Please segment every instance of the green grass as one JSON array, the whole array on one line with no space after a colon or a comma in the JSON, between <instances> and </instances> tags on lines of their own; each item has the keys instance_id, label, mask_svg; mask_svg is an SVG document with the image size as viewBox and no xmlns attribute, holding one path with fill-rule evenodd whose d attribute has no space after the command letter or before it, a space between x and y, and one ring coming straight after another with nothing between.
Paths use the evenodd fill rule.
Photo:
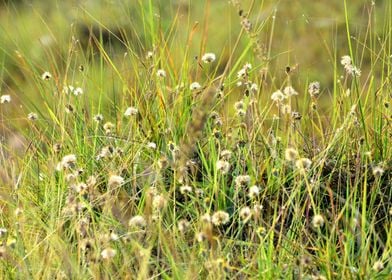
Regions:
<instances>
[{"instance_id":1,"label":"green grass","mask_svg":"<svg viewBox=\"0 0 392 280\"><path fill-rule=\"evenodd\" d=\"M392 172L391 121L392 4L388 1L314 1L143 1L134 1L95 1L79 4L69 1L2 4L0 19L0 75L2 100L9 94L12 102L0 104L0 130L2 138L0 149L0 274L2 279L289 279L391 279ZM320 81L320 91L309 95L308 88L313 81ZM212 51L217 59L211 63L204 63L202 56ZM343 55L350 55L352 63L345 67L340 63ZM76 97L69 85L84 91ZM45 71L51 73L50 80L40 78ZM190 85L196 81L202 86L192 91ZM270 96L280 94L283 99L275 102ZM352 70L361 69L361 75L351 75ZM291 85L297 94L287 96ZM38 114L36 120L28 117L31 112ZM124 114L130 106L134 108L128 116Z\"/></svg>"}]
</instances>

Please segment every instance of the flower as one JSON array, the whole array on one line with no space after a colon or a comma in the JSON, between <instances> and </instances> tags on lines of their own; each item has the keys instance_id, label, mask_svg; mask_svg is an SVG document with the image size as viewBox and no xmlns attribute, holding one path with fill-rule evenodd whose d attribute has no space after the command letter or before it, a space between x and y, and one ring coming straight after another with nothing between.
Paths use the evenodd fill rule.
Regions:
<instances>
[{"instance_id":1,"label":"flower","mask_svg":"<svg viewBox=\"0 0 392 280\"><path fill-rule=\"evenodd\" d=\"M157 147L156 143L152 142L148 142L150 143L147 143L147 148L155 150Z\"/></svg>"},{"instance_id":2,"label":"flower","mask_svg":"<svg viewBox=\"0 0 392 280\"><path fill-rule=\"evenodd\" d=\"M314 98L318 96L320 92L320 83L317 81L313 81L315 82L311 82L308 87L308 92L310 95L310 96Z\"/></svg>"},{"instance_id":3,"label":"flower","mask_svg":"<svg viewBox=\"0 0 392 280\"><path fill-rule=\"evenodd\" d=\"M246 206L247 207L242 207L239 212L239 215L242 221L246 223L250 218L251 218L252 214L250 207Z\"/></svg>"},{"instance_id":4,"label":"flower","mask_svg":"<svg viewBox=\"0 0 392 280\"><path fill-rule=\"evenodd\" d=\"M78 87L74 89L73 94L76 96L82 95L83 93L83 89L79 87Z\"/></svg>"},{"instance_id":5,"label":"flower","mask_svg":"<svg viewBox=\"0 0 392 280\"><path fill-rule=\"evenodd\" d=\"M256 198L259 194L260 192L260 188L256 185L254 185L250 187L249 190L248 196L252 199L252 198Z\"/></svg>"},{"instance_id":6,"label":"flower","mask_svg":"<svg viewBox=\"0 0 392 280\"><path fill-rule=\"evenodd\" d=\"M48 72L47 71L45 72L41 75L42 80L50 80L52 77L52 75Z\"/></svg>"},{"instance_id":7,"label":"flower","mask_svg":"<svg viewBox=\"0 0 392 280\"><path fill-rule=\"evenodd\" d=\"M236 177L235 182L236 186L239 187L245 185L246 185L250 182L250 178L251 179L249 175L240 175Z\"/></svg>"},{"instance_id":8,"label":"flower","mask_svg":"<svg viewBox=\"0 0 392 280\"><path fill-rule=\"evenodd\" d=\"M124 115L126 117L128 117L133 116L138 114L138 109L134 107L128 107L125 112Z\"/></svg>"},{"instance_id":9,"label":"flower","mask_svg":"<svg viewBox=\"0 0 392 280\"><path fill-rule=\"evenodd\" d=\"M114 131L115 126L114 124L110 122L106 122L103 126L104 129L106 134L108 134L112 133L113 129Z\"/></svg>"},{"instance_id":10,"label":"flower","mask_svg":"<svg viewBox=\"0 0 392 280\"><path fill-rule=\"evenodd\" d=\"M166 77L166 73L165 70L161 69L158 69L156 73L156 75L160 78L165 78Z\"/></svg>"},{"instance_id":11,"label":"flower","mask_svg":"<svg viewBox=\"0 0 392 280\"><path fill-rule=\"evenodd\" d=\"M99 122L103 121L104 118L102 114L98 114L93 117L94 121L98 123Z\"/></svg>"},{"instance_id":12,"label":"flower","mask_svg":"<svg viewBox=\"0 0 392 280\"><path fill-rule=\"evenodd\" d=\"M230 168L230 163L228 161L224 160L218 160L216 164L216 167L218 171L219 171L223 174L227 174L229 172Z\"/></svg>"},{"instance_id":13,"label":"flower","mask_svg":"<svg viewBox=\"0 0 392 280\"><path fill-rule=\"evenodd\" d=\"M38 119L38 115L36 113L32 112L30 113L29 113L27 117L28 117L29 120L34 121Z\"/></svg>"},{"instance_id":14,"label":"flower","mask_svg":"<svg viewBox=\"0 0 392 280\"><path fill-rule=\"evenodd\" d=\"M216 55L213 53L205 53L202 57L202 61L207 64L210 63L214 62L216 59Z\"/></svg>"},{"instance_id":15,"label":"flower","mask_svg":"<svg viewBox=\"0 0 392 280\"><path fill-rule=\"evenodd\" d=\"M199 90L201 87L201 86L198 82L194 82L190 84L190 90L195 91L195 90Z\"/></svg>"},{"instance_id":16,"label":"flower","mask_svg":"<svg viewBox=\"0 0 392 280\"><path fill-rule=\"evenodd\" d=\"M220 210L219 210L212 215L212 219L211 220L214 225L217 226L223 225L229 222L230 217L228 213L224 211Z\"/></svg>"},{"instance_id":17,"label":"flower","mask_svg":"<svg viewBox=\"0 0 392 280\"><path fill-rule=\"evenodd\" d=\"M298 158L298 154L297 150L296 150L293 148L287 148L285 151L285 159L290 162L294 161Z\"/></svg>"},{"instance_id":18,"label":"flower","mask_svg":"<svg viewBox=\"0 0 392 280\"><path fill-rule=\"evenodd\" d=\"M111 175L109 178L108 183L109 187L117 187L123 184L124 182L124 178L118 175Z\"/></svg>"},{"instance_id":19,"label":"flower","mask_svg":"<svg viewBox=\"0 0 392 280\"><path fill-rule=\"evenodd\" d=\"M292 86L289 86L285 87L283 91L286 96L286 97L290 97L294 95L298 95L298 93Z\"/></svg>"},{"instance_id":20,"label":"flower","mask_svg":"<svg viewBox=\"0 0 392 280\"><path fill-rule=\"evenodd\" d=\"M312 161L310 159L306 158L302 158L298 159L295 163L296 167L301 170L305 170L310 168L312 163Z\"/></svg>"},{"instance_id":21,"label":"flower","mask_svg":"<svg viewBox=\"0 0 392 280\"><path fill-rule=\"evenodd\" d=\"M323 226L324 224L324 218L320 215L318 214L314 216L312 220L312 226L315 228L319 228Z\"/></svg>"},{"instance_id":22,"label":"flower","mask_svg":"<svg viewBox=\"0 0 392 280\"><path fill-rule=\"evenodd\" d=\"M146 221L144 217L140 215L136 215L129 220L128 224L130 227L141 228L147 227L146 226Z\"/></svg>"},{"instance_id":23,"label":"flower","mask_svg":"<svg viewBox=\"0 0 392 280\"><path fill-rule=\"evenodd\" d=\"M116 250L113 249L109 247L109 248L104 249L101 253L102 260L103 259L112 259L116 254Z\"/></svg>"},{"instance_id":24,"label":"flower","mask_svg":"<svg viewBox=\"0 0 392 280\"><path fill-rule=\"evenodd\" d=\"M378 166L373 167L373 175L376 177L381 177L385 171L380 165L376 165Z\"/></svg>"},{"instance_id":25,"label":"flower","mask_svg":"<svg viewBox=\"0 0 392 280\"><path fill-rule=\"evenodd\" d=\"M350 65L351 65L352 61L350 56L346 55L344 57L343 55L341 59L341 63L343 66Z\"/></svg>"},{"instance_id":26,"label":"flower","mask_svg":"<svg viewBox=\"0 0 392 280\"><path fill-rule=\"evenodd\" d=\"M287 98L287 96L283 94L284 93L280 90L278 90L273 93L272 92L271 99L275 102L280 102Z\"/></svg>"},{"instance_id":27,"label":"flower","mask_svg":"<svg viewBox=\"0 0 392 280\"><path fill-rule=\"evenodd\" d=\"M1 104L10 103L11 101L11 96L9 95L2 95L0 98L0 102Z\"/></svg>"},{"instance_id":28,"label":"flower","mask_svg":"<svg viewBox=\"0 0 392 280\"><path fill-rule=\"evenodd\" d=\"M184 185L180 187L180 190L181 194L188 194L192 192L192 187L188 185Z\"/></svg>"},{"instance_id":29,"label":"flower","mask_svg":"<svg viewBox=\"0 0 392 280\"><path fill-rule=\"evenodd\" d=\"M63 157L60 163L62 168L65 169L70 169L75 167L76 163L76 155L72 154L70 154Z\"/></svg>"},{"instance_id":30,"label":"flower","mask_svg":"<svg viewBox=\"0 0 392 280\"><path fill-rule=\"evenodd\" d=\"M374 264L372 268L373 268L374 271L379 272L383 270L384 269L384 265L382 261L378 260L374 263Z\"/></svg>"}]
</instances>

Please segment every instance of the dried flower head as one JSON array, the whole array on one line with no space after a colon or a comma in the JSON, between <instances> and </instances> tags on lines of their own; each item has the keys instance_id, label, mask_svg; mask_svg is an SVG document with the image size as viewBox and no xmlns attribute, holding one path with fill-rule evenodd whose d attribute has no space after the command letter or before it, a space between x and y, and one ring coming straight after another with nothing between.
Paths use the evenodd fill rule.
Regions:
<instances>
[{"instance_id":1,"label":"dried flower head","mask_svg":"<svg viewBox=\"0 0 392 280\"><path fill-rule=\"evenodd\" d=\"M164 196L158 194L153 197L153 206L154 210L159 211L166 207L167 201L164 197Z\"/></svg>"},{"instance_id":2,"label":"dried flower head","mask_svg":"<svg viewBox=\"0 0 392 280\"><path fill-rule=\"evenodd\" d=\"M216 59L216 55L213 53L205 53L202 57L202 61L207 64L210 63L214 62Z\"/></svg>"},{"instance_id":3,"label":"dried flower head","mask_svg":"<svg viewBox=\"0 0 392 280\"><path fill-rule=\"evenodd\" d=\"M0 102L1 104L10 103L11 101L11 96L9 95L2 95L0 98Z\"/></svg>"},{"instance_id":4,"label":"dried flower head","mask_svg":"<svg viewBox=\"0 0 392 280\"><path fill-rule=\"evenodd\" d=\"M223 225L228 223L230 218L229 214L227 212L220 210L219 210L212 215L212 219L211 220L214 225L217 226Z\"/></svg>"},{"instance_id":5,"label":"dried flower head","mask_svg":"<svg viewBox=\"0 0 392 280\"><path fill-rule=\"evenodd\" d=\"M166 77L166 73L165 70L161 69L158 69L156 73L156 75L160 78L165 78Z\"/></svg>"},{"instance_id":6,"label":"dried flower head","mask_svg":"<svg viewBox=\"0 0 392 280\"><path fill-rule=\"evenodd\" d=\"M240 219L245 223L248 222L252 215L252 211L251 211L250 207L246 206L247 207L242 207L239 212Z\"/></svg>"},{"instance_id":7,"label":"dried flower head","mask_svg":"<svg viewBox=\"0 0 392 280\"><path fill-rule=\"evenodd\" d=\"M384 174L385 170L383 169L381 165L376 165L378 166L373 167L373 175L376 177L380 177Z\"/></svg>"},{"instance_id":8,"label":"dried flower head","mask_svg":"<svg viewBox=\"0 0 392 280\"><path fill-rule=\"evenodd\" d=\"M384 265L382 261L378 260L374 263L374 264L372 268L373 268L374 271L379 272L383 270L384 269Z\"/></svg>"},{"instance_id":9,"label":"dried flower head","mask_svg":"<svg viewBox=\"0 0 392 280\"><path fill-rule=\"evenodd\" d=\"M298 154L297 150L296 150L293 148L287 148L285 151L285 159L290 162L292 162L296 160L297 159L299 154Z\"/></svg>"},{"instance_id":10,"label":"dried flower head","mask_svg":"<svg viewBox=\"0 0 392 280\"><path fill-rule=\"evenodd\" d=\"M228 161L224 160L218 160L216 164L216 167L218 171L219 171L223 174L227 174L229 172L230 168L230 163Z\"/></svg>"},{"instance_id":11,"label":"dried flower head","mask_svg":"<svg viewBox=\"0 0 392 280\"><path fill-rule=\"evenodd\" d=\"M29 113L27 117L28 117L29 120L34 121L38 119L38 115L36 113L32 112L30 113Z\"/></svg>"},{"instance_id":12,"label":"dried flower head","mask_svg":"<svg viewBox=\"0 0 392 280\"><path fill-rule=\"evenodd\" d=\"M192 187L188 185L184 185L180 187L180 193L186 195L186 194L190 194L192 191Z\"/></svg>"},{"instance_id":13,"label":"dried flower head","mask_svg":"<svg viewBox=\"0 0 392 280\"><path fill-rule=\"evenodd\" d=\"M320 83L317 81L313 81L315 82L311 82L308 87L308 92L312 98L315 98L319 96L320 90Z\"/></svg>"},{"instance_id":14,"label":"dried flower head","mask_svg":"<svg viewBox=\"0 0 392 280\"><path fill-rule=\"evenodd\" d=\"M249 184L251 179L249 175L240 175L235 178L235 185L238 187L244 186Z\"/></svg>"},{"instance_id":15,"label":"dried flower head","mask_svg":"<svg viewBox=\"0 0 392 280\"><path fill-rule=\"evenodd\" d=\"M278 90L273 93L272 92L271 98L274 102L278 102L278 103L283 101L283 100L287 98L287 96L283 94L284 93L280 90Z\"/></svg>"},{"instance_id":16,"label":"dried flower head","mask_svg":"<svg viewBox=\"0 0 392 280\"><path fill-rule=\"evenodd\" d=\"M108 182L108 186L111 187L117 187L123 184L124 182L124 178L118 175L111 175L109 178Z\"/></svg>"},{"instance_id":17,"label":"dried flower head","mask_svg":"<svg viewBox=\"0 0 392 280\"><path fill-rule=\"evenodd\" d=\"M190 226L190 222L189 221L185 219L181 219L180 221L179 219L177 226L178 224L178 230L182 233L186 232Z\"/></svg>"},{"instance_id":18,"label":"dried flower head","mask_svg":"<svg viewBox=\"0 0 392 280\"><path fill-rule=\"evenodd\" d=\"M42 80L50 80L52 77L52 75L48 72L47 71L45 72L41 75Z\"/></svg>"},{"instance_id":19,"label":"dried flower head","mask_svg":"<svg viewBox=\"0 0 392 280\"><path fill-rule=\"evenodd\" d=\"M296 160L295 164L298 169L301 170L307 170L311 167L312 161L310 159L306 158L301 158L297 160Z\"/></svg>"},{"instance_id":20,"label":"dried flower head","mask_svg":"<svg viewBox=\"0 0 392 280\"><path fill-rule=\"evenodd\" d=\"M63 157L60 163L62 169L70 169L75 167L76 163L76 155L72 154L70 154Z\"/></svg>"},{"instance_id":21,"label":"dried flower head","mask_svg":"<svg viewBox=\"0 0 392 280\"><path fill-rule=\"evenodd\" d=\"M201 89L201 86L198 82L194 82L190 84L190 90L195 91Z\"/></svg>"},{"instance_id":22,"label":"dried flower head","mask_svg":"<svg viewBox=\"0 0 392 280\"><path fill-rule=\"evenodd\" d=\"M104 129L106 134L110 134L114 131L115 127L115 125L114 124L110 122L106 122L103 126L103 130Z\"/></svg>"},{"instance_id":23,"label":"dried flower head","mask_svg":"<svg viewBox=\"0 0 392 280\"><path fill-rule=\"evenodd\" d=\"M109 247L109 248L104 249L101 253L101 255L102 259L107 260L112 259L116 254L116 250Z\"/></svg>"},{"instance_id":24,"label":"dried flower head","mask_svg":"<svg viewBox=\"0 0 392 280\"><path fill-rule=\"evenodd\" d=\"M130 227L137 228L145 228L146 226L146 221L144 217L140 215L136 215L129 220L128 224Z\"/></svg>"},{"instance_id":25,"label":"dried flower head","mask_svg":"<svg viewBox=\"0 0 392 280\"><path fill-rule=\"evenodd\" d=\"M76 96L82 95L84 93L82 88L78 87L73 90L73 94Z\"/></svg>"},{"instance_id":26,"label":"dried flower head","mask_svg":"<svg viewBox=\"0 0 392 280\"><path fill-rule=\"evenodd\" d=\"M288 86L284 88L283 93L284 93L286 97L290 97L294 95L298 95L298 93L292 86Z\"/></svg>"},{"instance_id":27,"label":"dried flower head","mask_svg":"<svg viewBox=\"0 0 392 280\"><path fill-rule=\"evenodd\" d=\"M258 197L260 193L260 188L256 185L254 185L249 188L248 196L252 199Z\"/></svg>"},{"instance_id":28,"label":"dried flower head","mask_svg":"<svg viewBox=\"0 0 392 280\"><path fill-rule=\"evenodd\" d=\"M147 142L147 148L154 150L157 148L157 144L153 142L149 142L148 144Z\"/></svg>"},{"instance_id":29,"label":"dried flower head","mask_svg":"<svg viewBox=\"0 0 392 280\"><path fill-rule=\"evenodd\" d=\"M227 160L227 161L231 159L232 155L232 152L231 151L226 149L227 150L222 150L220 153L220 155L221 159L226 160Z\"/></svg>"},{"instance_id":30,"label":"dried flower head","mask_svg":"<svg viewBox=\"0 0 392 280\"><path fill-rule=\"evenodd\" d=\"M138 109L134 107L128 107L124 113L124 116L127 117L134 116L138 114Z\"/></svg>"},{"instance_id":31,"label":"dried flower head","mask_svg":"<svg viewBox=\"0 0 392 280\"><path fill-rule=\"evenodd\" d=\"M316 215L312 218L312 226L315 228L319 228L323 226L324 224L324 220L323 216L322 216L318 214Z\"/></svg>"},{"instance_id":32,"label":"dried flower head","mask_svg":"<svg viewBox=\"0 0 392 280\"><path fill-rule=\"evenodd\" d=\"M98 114L93 117L94 121L98 123L102 121L103 121L104 118L102 114Z\"/></svg>"}]
</instances>

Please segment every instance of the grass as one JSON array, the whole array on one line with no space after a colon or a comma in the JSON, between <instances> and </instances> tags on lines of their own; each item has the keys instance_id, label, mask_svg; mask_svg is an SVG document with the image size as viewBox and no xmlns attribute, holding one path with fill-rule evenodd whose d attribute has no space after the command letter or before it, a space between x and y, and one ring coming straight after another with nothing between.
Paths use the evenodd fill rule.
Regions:
<instances>
[{"instance_id":1,"label":"grass","mask_svg":"<svg viewBox=\"0 0 392 280\"><path fill-rule=\"evenodd\" d=\"M222 279L390 279L392 234L391 139L392 4L388 1L354 1L329 1L325 3L281 1L140 1L131 4L100 1L84 4L35 2L31 4L12 2L2 3L0 22L2 45L0 49L1 79L0 129L2 137L0 149L0 241L0 273L3 279ZM207 53L214 53L209 63L202 57Z\"/></svg>"}]
</instances>

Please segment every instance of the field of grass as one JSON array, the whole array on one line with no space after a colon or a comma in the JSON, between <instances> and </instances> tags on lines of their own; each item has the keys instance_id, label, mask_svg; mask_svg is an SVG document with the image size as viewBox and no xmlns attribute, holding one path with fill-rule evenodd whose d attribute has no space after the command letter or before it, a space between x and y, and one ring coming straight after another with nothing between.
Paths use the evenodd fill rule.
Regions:
<instances>
[{"instance_id":1,"label":"field of grass","mask_svg":"<svg viewBox=\"0 0 392 280\"><path fill-rule=\"evenodd\" d=\"M392 25L392 2L388 0L300 0L187 0L3 1L0 7L0 279L392 279Z\"/></svg>"}]
</instances>

